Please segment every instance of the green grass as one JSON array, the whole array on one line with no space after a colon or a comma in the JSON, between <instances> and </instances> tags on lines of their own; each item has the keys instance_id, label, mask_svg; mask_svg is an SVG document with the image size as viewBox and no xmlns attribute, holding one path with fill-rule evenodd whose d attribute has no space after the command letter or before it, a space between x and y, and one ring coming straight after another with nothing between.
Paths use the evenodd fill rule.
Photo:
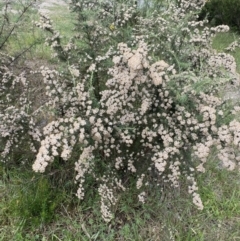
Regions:
<instances>
[{"instance_id":1,"label":"green grass","mask_svg":"<svg viewBox=\"0 0 240 241\"><path fill-rule=\"evenodd\" d=\"M63 41L66 43L71 37L73 32L74 26L74 15L76 14L69 11L66 6L55 6L49 15L53 22L56 29L57 30L59 31L64 38Z\"/></svg>"},{"instance_id":2,"label":"green grass","mask_svg":"<svg viewBox=\"0 0 240 241\"><path fill-rule=\"evenodd\" d=\"M7 175L1 175L9 178L1 178L0 191L1 200L0 205L0 230L2 234L0 240L5 241L12 240L16 241L51 240L71 241L76 240L91 240L118 241L132 240L147 241L170 240L189 241L212 240L225 241L240 240L240 176L239 172L230 172L220 169L213 162L208 164L207 172L198 178L200 192L204 205L204 211L198 211L193 205L189 196L185 190L182 182L182 191L166 189L162 194L157 188L151 189L149 200L143 205L138 204L133 190L121 197L116 209L116 218L109 224L104 223L100 215L98 199L82 202L78 201L73 192L67 193L63 185L60 189L53 187L47 176L42 177L25 170L20 173L15 170L10 170Z\"/></svg>"},{"instance_id":3,"label":"green grass","mask_svg":"<svg viewBox=\"0 0 240 241\"><path fill-rule=\"evenodd\" d=\"M27 52L26 56L28 60L32 59L34 60L38 59L42 59L48 61L53 61L51 57L52 53L51 48L45 45L45 39L47 36L45 31L40 29L35 26L34 22L38 21L40 16L37 10L31 9L21 23L21 24L11 36L6 46L6 50L10 55L14 56L18 56L23 50L28 48L32 45L31 50ZM51 12L48 14L53 21L53 25L55 29L59 31L62 36L63 36L62 41L63 44L67 44L71 36L74 26L73 18L74 14L69 11L65 6L60 6L56 5L54 8L50 8ZM16 21L14 13L12 17L12 22ZM15 7L18 9L18 6Z\"/></svg>"},{"instance_id":4,"label":"green grass","mask_svg":"<svg viewBox=\"0 0 240 241\"><path fill-rule=\"evenodd\" d=\"M212 45L214 49L215 49L219 52L225 52L224 49L229 46L232 42L239 39L240 38L239 34L233 32L229 32L227 33L218 33L216 37L214 38L213 43ZM240 73L240 48L235 48L237 49L233 52L231 52L231 53L235 59L236 60L237 68L238 73Z\"/></svg>"}]
</instances>

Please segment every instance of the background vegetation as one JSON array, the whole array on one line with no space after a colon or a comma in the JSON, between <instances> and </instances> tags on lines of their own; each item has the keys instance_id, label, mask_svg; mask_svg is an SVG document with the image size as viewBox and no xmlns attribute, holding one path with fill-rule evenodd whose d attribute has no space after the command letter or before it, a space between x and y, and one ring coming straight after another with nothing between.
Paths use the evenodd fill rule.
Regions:
<instances>
[{"instance_id":1,"label":"background vegetation","mask_svg":"<svg viewBox=\"0 0 240 241\"><path fill-rule=\"evenodd\" d=\"M208 0L200 15L200 19L201 18L207 17L211 24L215 25L225 24L230 26L231 28L239 33L240 29L240 19L239 21L240 2L236 0L210 0L209 2Z\"/></svg>"}]
</instances>

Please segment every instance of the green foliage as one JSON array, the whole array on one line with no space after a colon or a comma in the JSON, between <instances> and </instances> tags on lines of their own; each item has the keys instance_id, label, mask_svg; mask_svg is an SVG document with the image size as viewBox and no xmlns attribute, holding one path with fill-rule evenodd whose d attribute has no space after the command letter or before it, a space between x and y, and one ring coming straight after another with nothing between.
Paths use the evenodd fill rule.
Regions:
<instances>
[{"instance_id":1,"label":"green foliage","mask_svg":"<svg viewBox=\"0 0 240 241\"><path fill-rule=\"evenodd\" d=\"M215 166L212 163L209 168L209 172L203 175L204 176L200 179L201 185L200 191L202 197L205 204L205 211L211 214L211 216L219 220L223 220L226 218L230 218L233 216L240 216L240 202L238 201L240 197L240 192L239 185L238 181L234 181L232 180L239 174L235 173L230 173L225 170L219 170L219 167Z\"/></svg>"},{"instance_id":2,"label":"green foliage","mask_svg":"<svg viewBox=\"0 0 240 241\"><path fill-rule=\"evenodd\" d=\"M61 202L62 197L59 192L59 191L50 186L49 180L45 177L40 177L32 176L32 178L26 177L22 177L15 181L16 186L14 192L14 196L11 201L9 209L10 209L10 212L19 217L23 220L23 225L29 226L29 224L34 225L38 225L42 223L46 223L52 221L55 216L56 207L57 208Z\"/></svg>"},{"instance_id":3,"label":"green foliage","mask_svg":"<svg viewBox=\"0 0 240 241\"><path fill-rule=\"evenodd\" d=\"M240 12L240 2L237 0L209 0L204 7L200 15L200 18L206 17L209 19L210 23L214 24L216 26L221 24L225 24L230 26L235 30L239 32L240 32L240 22L239 18Z\"/></svg>"}]
</instances>

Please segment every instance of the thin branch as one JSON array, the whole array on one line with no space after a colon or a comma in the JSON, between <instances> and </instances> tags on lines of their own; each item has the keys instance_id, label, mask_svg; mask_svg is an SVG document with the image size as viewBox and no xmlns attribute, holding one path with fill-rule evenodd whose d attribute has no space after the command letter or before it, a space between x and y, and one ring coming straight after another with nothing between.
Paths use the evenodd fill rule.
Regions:
<instances>
[{"instance_id":1,"label":"thin branch","mask_svg":"<svg viewBox=\"0 0 240 241\"><path fill-rule=\"evenodd\" d=\"M15 29L17 25L20 21L24 15L33 4L34 1L30 2L27 6L25 6L22 12L18 18L9 32L3 41L0 46L0 49L4 48L3 47L9 39Z\"/></svg>"}]
</instances>

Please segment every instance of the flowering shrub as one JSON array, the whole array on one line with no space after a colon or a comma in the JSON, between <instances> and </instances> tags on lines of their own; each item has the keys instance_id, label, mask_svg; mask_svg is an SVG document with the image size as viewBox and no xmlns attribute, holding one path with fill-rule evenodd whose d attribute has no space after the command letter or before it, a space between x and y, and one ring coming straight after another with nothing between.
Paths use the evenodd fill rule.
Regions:
<instances>
[{"instance_id":1,"label":"flowering shrub","mask_svg":"<svg viewBox=\"0 0 240 241\"><path fill-rule=\"evenodd\" d=\"M30 153L35 153L37 149L39 141L40 133L36 127L34 116L35 116L31 101L34 90L32 86L31 82L27 76L29 74L25 71L22 72L17 69L17 59L28 49L22 49L21 53L14 57L8 55L5 50L9 40L18 29L20 25L24 22L28 12L31 10L35 1L24 1L26 2L19 1L15 3L20 5L17 13L13 8L11 1L5 1L1 3L3 8L0 14L0 20L1 24L0 29L0 95L0 160L6 163L10 161L16 164L18 160L22 159L25 154L28 158Z\"/></svg>"},{"instance_id":2,"label":"flowering shrub","mask_svg":"<svg viewBox=\"0 0 240 241\"><path fill-rule=\"evenodd\" d=\"M114 217L114 207L117 203L121 191L128 190L128 186L134 179L140 202L144 202L147 197L147 188L152 182L160 184L167 182L173 189L180 186L180 178L185 177L189 185L187 189L198 209L204 209L198 191L196 175L205 171L205 165L212 150L218 149L218 158L221 162L221 166L231 170L239 167L240 123L234 116L240 109L224 99L224 90L227 85L238 87L239 79L234 58L229 54L219 54L211 48L211 40L217 32L228 31L228 26L208 27L205 21L197 21L198 13L203 5L203 1L178 1L153 10L150 5L145 13L130 1L100 1L74 0L71 4L72 9L78 13L77 33L66 46L62 46L60 34L54 28L48 16L42 16L37 25L51 34L47 39L47 43L52 47L61 63L61 72L44 67L40 70L46 87L47 105L55 117L43 129L41 142L33 166L34 171L43 172L58 158L66 162L74 163L78 187L77 196L82 200L87 186L86 178L91 177L95 180L101 200L101 213L107 223ZM99 22L95 22L97 17L101 17ZM153 11L150 16L147 11Z\"/></svg>"},{"instance_id":3,"label":"flowering shrub","mask_svg":"<svg viewBox=\"0 0 240 241\"><path fill-rule=\"evenodd\" d=\"M1 158L5 163L11 159L14 152L19 152L21 149L21 154L31 152L36 152L35 140L37 142L41 141L39 140L40 133L36 127L33 117L31 107L31 103L28 95L30 94L29 87L29 83L26 77L22 74L19 76L14 76L12 72L7 67L3 68L0 68L0 76L1 80L0 87L1 92L0 97L0 141L2 150L1 151ZM20 159L19 157L16 159Z\"/></svg>"}]
</instances>

